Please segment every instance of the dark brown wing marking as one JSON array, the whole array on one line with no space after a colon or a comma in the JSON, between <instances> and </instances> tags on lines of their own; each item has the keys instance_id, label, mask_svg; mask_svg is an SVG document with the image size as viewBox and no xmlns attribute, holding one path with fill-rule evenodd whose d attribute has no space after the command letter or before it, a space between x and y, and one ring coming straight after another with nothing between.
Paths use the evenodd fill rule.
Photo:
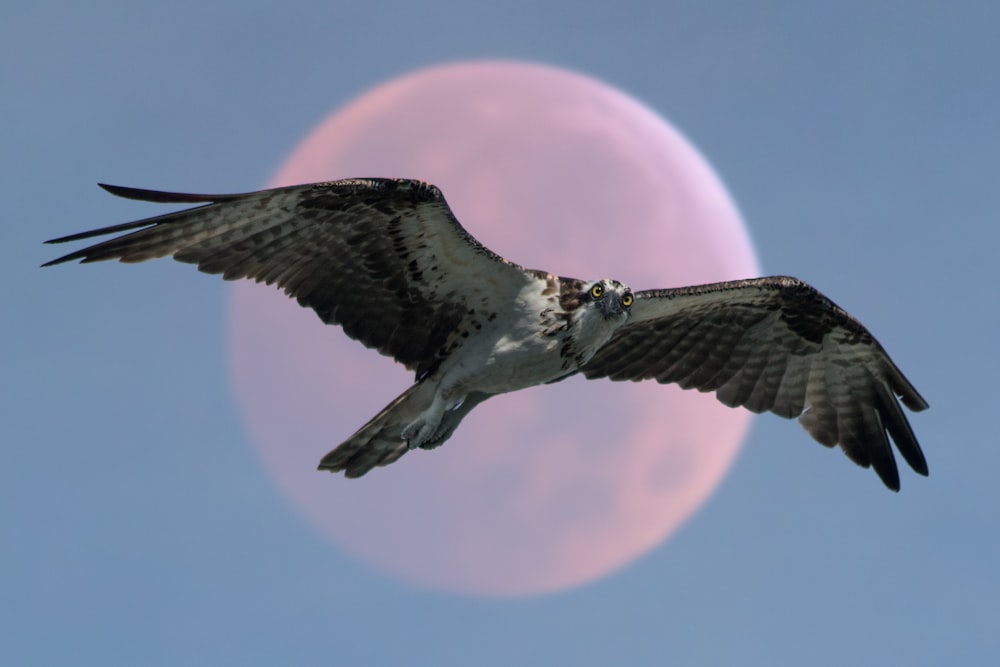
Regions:
<instances>
[{"instance_id":1,"label":"dark brown wing marking","mask_svg":"<svg viewBox=\"0 0 1000 667\"><path fill-rule=\"evenodd\" d=\"M727 406L743 406L755 412L770 411L787 418L796 418L818 442L831 447L839 444L850 458L863 467L873 466L887 487L898 491L899 477L887 433L910 466L923 476L928 473L926 461L896 397L914 412L929 407L865 327L809 285L790 277L773 277L636 293L630 319L580 371L587 377L637 381L647 379L713 392Z\"/></svg>"},{"instance_id":2,"label":"dark brown wing marking","mask_svg":"<svg viewBox=\"0 0 1000 667\"><path fill-rule=\"evenodd\" d=\"M314 309L324 322L341 325L349 336L398 360L421 375L433 369L448 342L490 299L510 299L534 276L485 248L460 226L437 187L418 181L389 179L355 179L228 195L181 194L103 185L110 193L129 198L162 203L200 203L204 206L55 239L53 244L124 232L130 232L61 257L43 266L75 260L86 262L116 259L127 263L169 256L230 280L245 278L279 286L304 306Z\"/></svg>"}]
</instances>

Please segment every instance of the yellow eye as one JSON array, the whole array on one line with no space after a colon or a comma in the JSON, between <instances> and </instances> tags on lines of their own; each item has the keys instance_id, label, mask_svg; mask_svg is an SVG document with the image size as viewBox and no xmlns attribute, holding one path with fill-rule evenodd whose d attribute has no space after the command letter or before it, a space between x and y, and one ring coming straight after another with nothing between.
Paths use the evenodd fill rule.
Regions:
<instances>
[{"instance_id":1,"label":"yellow eye","mask_svg":"<svg viewBox=\"0 0 1000 667\"><path fill-rule=\"evenodd\" d=\"M597 299L601 298L604 292L603 286L600 284L595 284L592 288L590 292L592 298Z\"/></svg>"},{"instance_id":2,"label":"yellow eye","mask_svg":"<svg viewBox=\"0 0 1000 667\"><path fill-rule=\"evenodd\" d=\"M621 300L621 304L625 307L630 307L634 300L633 293L627 292L622 296Z\"/></svg>"}]
</instances>

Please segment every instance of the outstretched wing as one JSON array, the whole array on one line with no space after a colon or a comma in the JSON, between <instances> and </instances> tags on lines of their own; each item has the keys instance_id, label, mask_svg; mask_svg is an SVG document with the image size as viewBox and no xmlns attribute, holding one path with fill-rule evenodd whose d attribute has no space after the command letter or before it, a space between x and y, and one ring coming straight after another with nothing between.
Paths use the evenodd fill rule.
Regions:
<instances>
[{"instance_id":1,"label":"outstretched wing","mask_svg":"<svg viewBox=\"0 0 1000 667\"><path fill-rule=\"evenodd\" d=\"M787 418L796 418L817 441L831 447L839 444L850 458L863 467L873 466L886 486L899 490L899 477L887 433L912 469L925 476L928 471L924 456L896 397L915 412L929 407L864 326L809 285L790 277L772 277L636 293L630 318L580 371L587 377L637 381L645 378L716 393L719 400L730 407L743 406L754 412L770 411Z\"/></svg>"},{"instance_id":2,"label":"outstretched wing","mask_svg":"<svg viewBox=\"0 0 1000 667\"><path fill-rule=\"evenodd\" d=\"M420 181L388 179L357 179L288 187L234 195L179 194L103 185L111 193L127 198L164 203L198 203L207 205L146 219L54 239L48 243L62 243L122 232L131 232L49 261L46 266L74 260L89 262L113 259L137 262L169 255L229 280L243 278L280 286L303 306L314 309L325 323L341 325L349 336L403 363L419 375L432 369L449 344L491 299L511 299L533 276L479 244L456 220L439 189Z\"/></svg>"}]
</instances>

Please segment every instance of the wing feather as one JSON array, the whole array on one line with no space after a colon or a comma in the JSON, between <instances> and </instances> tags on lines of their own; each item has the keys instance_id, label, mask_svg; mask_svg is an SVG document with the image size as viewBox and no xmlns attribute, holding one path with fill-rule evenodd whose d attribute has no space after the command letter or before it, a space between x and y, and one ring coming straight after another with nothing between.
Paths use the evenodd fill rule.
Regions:
<instances>
[{"instance_id":1,"label":"wing feather","mask_svg":"<svg viewBox=\"0 0 1000 667\"><path fill-rule=\"evenodd\" d=\"M509 300L534 276L485 248L460 226L438 188L418 181L393 179L355 179L227 195L184 194L101 185L111 193L128 198L161 203L202 204L185 210L54 239L51 244L122 234L55 259L44 266L76 260L86 263L114 259L131 263L168 256L229 280L245 278L278 286L304 306L313 309L325 323L341 325L349 336L394 358L421 375L431 369L472 308L492 299Z\"/></svg>"},{"instance_id":2,"label":"wing feather","mask_svg":"<svg viewBox=\"0 0 1000 667\"><path fill-rule=\"evenodd\" d=\"M928 405L864 326L812 287L794 278L773 277L636 293L630 319L581 370L586 377L636 381L650 379L715 393L721 402L732 407L742 406L755 412L770 411L787 418L796 418L813 438L828 447L839 445L852 460L865 467L872 466L888 488L899 490L899 478L890 443L890 437L908 464L919 474L927 475L927 464L898 401L917 412Z\"/></svg>"}]
</instances>

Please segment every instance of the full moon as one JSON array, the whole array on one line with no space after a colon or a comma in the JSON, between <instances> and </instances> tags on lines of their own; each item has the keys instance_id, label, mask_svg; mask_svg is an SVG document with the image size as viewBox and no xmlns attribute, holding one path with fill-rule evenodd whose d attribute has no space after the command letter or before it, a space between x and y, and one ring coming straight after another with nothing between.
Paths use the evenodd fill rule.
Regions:
<instances>
[{"instance_id":1,"label":"full moon","mask_svg":"<svg viewBox=\"0 0 1000 667\"><path fill-rule=\"evenodd\" d=\"M397 462L354 481L315 470L320 459L414 382L411 373L328 326L276 289L244 282L233 285L229 311L231 379L249 434L268 472L298 510L342 549L364 563L419 587L486 596L521 596L562 590L606 576L656 546L696 511L725 475L749 425L750 414L720 405L713 396L652 383L616 383L578 378L493 398L474 410L443 448L412 451ZM427 68L375 87L330 115L293 151L271 182L273 186L365 176L418 178L439 185L462 225L485 246L521 265L581 279L615 278L638 290L756 276L759 272L749 236L734 205L709 165L679 132L641 103L594 79L553 67L511 62L471 62Z\"/></svg>"}]
</instances>

